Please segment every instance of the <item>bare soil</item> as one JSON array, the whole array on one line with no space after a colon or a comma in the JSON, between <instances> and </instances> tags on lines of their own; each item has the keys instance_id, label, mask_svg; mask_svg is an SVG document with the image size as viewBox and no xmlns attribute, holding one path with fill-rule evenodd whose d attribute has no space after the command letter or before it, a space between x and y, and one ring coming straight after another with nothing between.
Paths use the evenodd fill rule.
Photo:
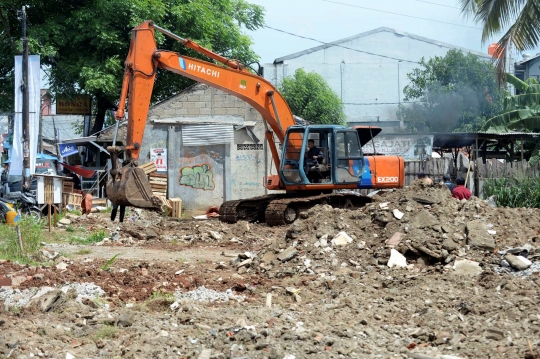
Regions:
<instances>
[{"instance_id":1,"label":"bare soil","mask_svg":"<svg viewBox=\"0 0 540 359\"><path fill-rule=\"evenodd\" d=\"M228 226L215 220L203 221L165 219L154 213L144 212L124 224L111 223L106 214L94 214L74 220L71 226L84 231L106 230L112 238L96 245L78 246L60 242L45 248L62 253L48 266L23 266L10 262L0 263L0 276L12 277L21 291L31 288L93 282L106 292L104 297L78 302L72 293L53 293L22 308L0 308L0 357L21 358L42 357L67 359L67 352L77 358L379 358L540 358L540 272L515 270L505 266L503 253L509 248L527 248L519 253L536 263L540 260L540 211L532 209L491 208L487 203L475 198L463 203L453 199L445 187L427 187L415 182L410 188L376 194L373 202L364 208L350 211L318 206L306 212L293 225L277 228L243 222ZM177 297L202 287L222 293L228 290L243 300L197 302ZM389 268L387 264L392 249L406 257L407 268ZM465 272L454 269L454 264L462 259L474 262L479 271ZM341 232L347 233L352 242L331 242ZM42 304L48 297L56 301L44 313ZM104 267L108 260L118 252L117 260Z\"/></svg>"}]
</instances>

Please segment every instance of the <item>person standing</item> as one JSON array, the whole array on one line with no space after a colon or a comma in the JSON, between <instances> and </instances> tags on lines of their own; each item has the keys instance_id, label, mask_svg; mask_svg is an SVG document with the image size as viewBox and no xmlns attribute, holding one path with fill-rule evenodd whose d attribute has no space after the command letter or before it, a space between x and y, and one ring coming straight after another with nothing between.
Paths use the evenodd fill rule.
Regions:
<instances>
[{"instance_id":1,"label":"person standing","mask_svg":"<svg viewBox=\"0 0 540 359\"><path fill-rule=\"evenodd\" d=\"M120 211L119 222L122 223L124 219L126 206L124 205L113 204L113 208L111 214L111 220L113 223L117 215L118 207L120 207Z\"/></svg>"},{"instance_id":2,"label":"person standing","mask_svg":"<svg viewBox=\"0 0 540 359\"><path fill-rule=\"evenodd\" d=\"M452 193L453 197L459 200L465 199L468 200L472 195L471 191L464 186L465 182L465 180L461 177L456 179L456 183L457 187L452 190Z\"/></svg>"}]
</instances>

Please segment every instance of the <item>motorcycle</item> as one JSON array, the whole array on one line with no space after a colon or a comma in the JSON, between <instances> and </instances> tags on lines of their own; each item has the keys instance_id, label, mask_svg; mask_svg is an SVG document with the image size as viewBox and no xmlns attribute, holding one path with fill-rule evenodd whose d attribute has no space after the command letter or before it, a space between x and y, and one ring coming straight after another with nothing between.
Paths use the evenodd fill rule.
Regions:
<instances>
[{"instance_id":1,"label":"motorcycle","mask_svg":"<svg viewBox=\"0 0 540 359\"><path fill-rule=\"evenodd\" d=\"M0 198L0 202L4 205L4 210L0 209L0 212L4 212L6 206L13 206L18 209L20 213L29 216L34 222L39 223L42 218L42 213L40 209L37 205L37 201L34 195L30 192L11 192L5 196L7 198ZM0 215L5 221L5 213L0 213Z\"/></svg>"}]
</instances>

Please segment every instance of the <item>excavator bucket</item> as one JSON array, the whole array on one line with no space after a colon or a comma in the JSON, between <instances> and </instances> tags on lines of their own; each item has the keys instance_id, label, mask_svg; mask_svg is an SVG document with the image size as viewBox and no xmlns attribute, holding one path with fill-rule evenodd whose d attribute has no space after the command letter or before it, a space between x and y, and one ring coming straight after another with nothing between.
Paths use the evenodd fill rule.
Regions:
<instances>
[{"instance_id":1,"label":"excavator bucket","mask_svg":"<svg viewBox=\"0 0 540 359\"><path fill-rule=\"evenodd\" d=\"M158 198L153 196L153 193L149 182L143 169L135 167L124 167L117 169L118 172L116 176L111 175L111 177L106 188L107 196L114 204L146 208L159 208Z\"/></svg>"}]
</instances>

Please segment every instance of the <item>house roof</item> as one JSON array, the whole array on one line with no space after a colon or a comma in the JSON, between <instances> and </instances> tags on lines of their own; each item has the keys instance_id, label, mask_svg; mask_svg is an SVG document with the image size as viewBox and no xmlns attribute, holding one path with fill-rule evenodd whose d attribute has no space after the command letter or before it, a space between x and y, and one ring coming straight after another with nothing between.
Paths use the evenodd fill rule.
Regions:
<instances>
[{"instance_id":1,"label":"house roof","mask_svg":"<svg viewBox=\"0 0 540 359\"><path fill-rule=\"evenodd\" d=\"M540 54L538 54L525 61L517 62L516 63L516 64L521 65L523 65L531 62L536 61L540 58Z\"/></svg>"},{"instance_id":2,"label":"house roof","mask_svg":"<svg viewBox=\"0 0 540 359\"><path fill-rule=\"evenodd\" d=\"M386 27L381 27L376 29L365 32L349 37L325 44L321 45L298 52L275 59L273 63L278 63L314 52L338 45L354 40L374 34L382 32L387 32L424 42L451 49L455 49L481 57L488 59L492 58L490 54L475 51L465 48L430 39L416 35Z\"/></svg>"}]
</instances>

